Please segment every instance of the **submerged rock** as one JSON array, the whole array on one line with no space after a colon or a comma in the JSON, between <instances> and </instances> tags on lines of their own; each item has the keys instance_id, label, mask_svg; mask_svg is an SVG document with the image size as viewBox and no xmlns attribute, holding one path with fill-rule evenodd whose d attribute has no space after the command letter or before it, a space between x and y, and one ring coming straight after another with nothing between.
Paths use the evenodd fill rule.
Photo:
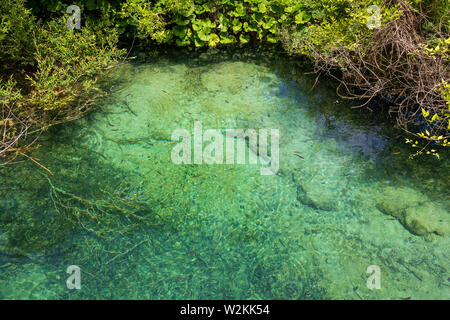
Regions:
<instances>
[{"instance_id":1,"label":"submerged rock","mask_svg":"<svg viewBox=\"0 0 450 320\"><path fill-rule=\"evenodd\" d=\"M403 211L408 207L422 205L425 201L425 195L419 192L414 189L403 187L398 188L389 186L384 189L379 195L377 202L377 208L383 212L397 218L401 216Z\"/></svg>"},{"instance_id":2,"label":"submerged rock","mask_svg":"<svg viewBox=\"0 0 450 320\"><path fill-rule=\"evenodd\" d=\"M302 204L310 206L316 209L328 211L336 210L338 196L336 191L331 186L326 184L326 179L318 176L316 172L307 172L307 170L297 170L293 172L293 180L297 186L297 198Z\"/></svg>"},{"instance_id":3,"label":"submerged rock","mask_svg":"<svg viewBox=\"0 0 450 320\"><path fill-rule=\"evenodd\" d=\"M446 210L439 206L432 204L430 200L423 194L413 189L405 187L401 188L386 187L377 202L377 208L386 214L397 218L403 225L407 229L414 234L424 236L429 239L432 234L437 234L443 236L450 236L450 215Z\"/></svg>"},{"instance_id":4,"label":"submerged rock","mask_svg":"<svg viewBox=\"0 0 450 320\"><path fill-rule=\"evenodd\" d=\"M330 211L335 210L337 206L336 203L336 197L335 193L326 188L317 188L313 185L307 184L297 186L297 197L300 202L304 204L320 210Z\"/></svg>"},{"instance_id":5,"label":"submerged rock","mask_svg":"<svg viewBox=\"0 0 450 320\"><path fill-rule=\"evenodd\" d=\"M414 233L421 235L426 235L430 233L435 233L439 235L446 236L450 235L450 218L449 214L445 210L440 207L437 207L430 204L425 204L424 206L410 207L405 210L404 221L407 228L414 231Z\"/></svg>"}]
</instances>

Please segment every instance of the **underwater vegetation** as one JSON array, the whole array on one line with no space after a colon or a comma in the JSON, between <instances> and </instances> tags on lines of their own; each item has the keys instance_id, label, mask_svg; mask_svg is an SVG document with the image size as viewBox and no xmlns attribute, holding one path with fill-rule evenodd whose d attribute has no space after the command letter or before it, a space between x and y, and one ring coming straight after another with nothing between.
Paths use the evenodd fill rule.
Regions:
<instances>
[{"instance_id":1,"label":"underwater vegetation","mask_svg":"<svg viewBox=\"0 0 450 320\"><path fill-rule=\"evenodd\" d=\"M321 79L312 90L316 77L303 74L310 70L294 58L256 50L234 50L193 52L166 49L149 58L122 65L113 72L111 84L121 83L116 93L102 100L98 110L69 124L53 127L40 138L41 147L30 154L48 169L51 174L30 160L0 168L0 299L404 299L447 299L449 284L449 220L448 177L438 174L449 170L449 161L435 158L407 159L410 150L390 124L363 111L353 110L335 94L335 83ZM171 152L176 143L171 140L171 133L178 128L193 129L194 121L201 121L204 128L278 128L280 132L280 168L276 175L260 176L259 167L251 164L175 165L171 159ZM67 266L80 266L82 276L80 291L66 288ZM381 271L381 289L372 291L367 286L367 267L377 265Z\"/></svg>"}]
</instances>

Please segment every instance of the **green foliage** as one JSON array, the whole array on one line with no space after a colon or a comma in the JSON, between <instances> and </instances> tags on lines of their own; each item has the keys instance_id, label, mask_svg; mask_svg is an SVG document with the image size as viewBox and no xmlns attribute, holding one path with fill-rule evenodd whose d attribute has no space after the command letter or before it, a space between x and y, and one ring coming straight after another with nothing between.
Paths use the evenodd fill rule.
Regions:
<instances>
[{"instance_id":1,"label":"green foliage","mask_svg":"<svg viewBox=\"0 0 450 320\"><path fill-rule=\"evenodd\" d=\"M123 51L119 50L115 47L118 36L114 30L106 30L101 33L87 26L78 31L68 29L65 25L65 20L52 21L33 39L35 47L36 72L28 76L32 90L29 96L29 103L34 106L46 110L54 110L68 105L82 94L86 94L95 88L96 79L94 77L102 74L106 68L110 66L112 62L117 60Z\"/></svg>"},{"instance_id":2,"label":"green foliage","mask_svg":"<svg viewBox=\"0 0 450 320\"><path fill-rule=\"evenodd\" d=\"M284 46L289 53L306 55L314 61L317 68L327 72L341 70L342 87L356 89L350 94L354 97L367 98L378 96L384 98L394 96L392 110L398 111L399 104L403 104L397 120L408 133L416 136L418 141L407 138L406 142L416 148L422 148L416 154L431 154L439 158L436 147L441 146L447 147L449 124L449 103L448 70L450 37L448 37L449 15L448 0L441 1L429 0L400 1L366 0L318 0L310 4L307 0L298 5L303 10L311 14L311 20L306 23L306 27L290 26L283 29L281 36ZM368 10L370 5L377 5L379 9L379 25L375 28L369 28L368 22L374 18L374 11ZM411 128L417 120L424 123L422 131L417 132L417 128ZM415 99L420 96L420 92L427 92L427 100ZM419 107L422 108L423 119L415 118ZM427 83L424 89L423 79L433 79L431 84ZM296 23L302 22L306 18L296 16ZM394 65L396 61L402 61L402 64ZM429 70L424 70L429 63ZM396 70L396 74L392 74L392 70ZM358 92L366 92L359 96Z\"/></svg>"},{"instance_id":3,"label":"green foliage","mask_svg":"<svg viewBox=\"0 0 450 320\"><path fill-rule=\"evenodd\" d=\"M15 103L16 101L20 101L23 97L21 91L17 86L17 82L12 77L5 82L4 82L0 80L0 104L5 105L11 105Z\"/></svg>"},{"instance_id":4,"label":"green foliage","mask_svg":"<svg viewBox=\"0 0 450 320\"><path fill-rule=\"evenodd\" d=\"M149 37L160 42L169 40L171 35L165 28L166 23L159 16L165 12L165 7L162 1L153 6L150 2L143 0L134 0L132 1L128 1L122 5L122 9L119 14L123 18L125 18L127 23L137 27L137 35L144 38Z\"/></svg>"},{"instance_id":5,"label":"green foliage","mask_svg":"<svg viewBox=\"0 0 450 320\"><path fill-rule=\"evenodd\" d=\"M27 68L33 61L32 51L33 53L33 45L30 41L30 36L36 25L35 18L31 15L30 10L24 8L24 0L2 0L0 3L0 69L3 73L7 69Z\"/></svg>"},{"instance_id":6,"label":"green foliage","mask_svg":"<svg viewBox=\"0 0 450 320\"><path fill-rule=\"evenodd\" d=\"M4 133L0 142L0 157L9 160L8 154L15 156L26 153L29 149L26 144L21 146L28 131L37 132L54 124L76 119L86 112L88 105L92 103L95 97L101 95L101 91L97 83L99 78L105 74L124 54L124 50L117 49L118 34L115 28L107 26L111 24L107 16L104 22L91 27L87 21L81 30L71 30L67 28L66 20L68 15L45 22L37 21L31 14L30 10L25 8L23 0L8 0L0 4L1 19L0 36L2 70L0 80L0 104L1 112L0 125Z\"/></svg>"},{"instance_id":7,"label":"green foliage","mask_svg":"<svg viewBox=\"0 0 450 320\"><path fill-rule=\"evenodd\" d=\"M425 150L426 154L431 154L439 158L439 155L435 149L428 149L429 142L433 142L437 145L444 147L450 147L448 132L450 129L450 83L443 80L440 88L437 88L441 91L443 99L446 103L447 108L440 110L440 113L436 113L425 107L421 107L422 116L430 126L430 130L434 128L431 133L428 129L417 133L417 136L428 142L427 143L421 152ZM411 144L414 148L419 146L419 142L410 139L406 139L406 143Z\"/></svg>"},{"instance_id":8,"label":"green foliage","mask_svg":"<svg viewBox=\"0 0 450 320\"><path fill-rule=\"evenodd\" d=\"M140 37L153 39L162 42L167 42L173 40L180 46L192 45L201 46L215 46L219 44L247 43L251 40L264 41L275 43L279 41L281 31L285 28L293 28L297 31L308 25L319 24L330 16L328 12L332 12L335 17L339 16L339 6L327 7L309 0L300 2L295 0L246 0L242 1L232 0L218 0L214 1L196 0L172 1L174 0L158 1L154 4L141 0L127 0L122 7L121 16L127 18L132 18L129 22L137 27ZM350 8L352 0L338 1L343 2ZM334 1L328 1L331 5Z\"/></svg>"},{"instance_id":9,"label":"green foliage","mask_svg":"<svg viewBox=\"0 0 450 320\"><path fill-rule=\"evenodd\" d=\"M380 8L380 20L381 26L386 22L397 17L400 13L395 6L390 8L383 6L383 0L374 1L370 0L319 0L313 2L305 1L305 7L304 11L296 15L296 24L309 22L311 18L314 23L309 23L307 28L300 28L290 26L284 29L282 33L283 43L288 52L297 54L299 53L312 57L313 53L311 50L317 51L326 56L332 56L335 49L345 47L350 51L356 46L362 47L368 43L373 32L367 25L368 21L374 17L374 13L367 9L374 4ZM306 14L310 11L311 15Z\"/></svg>"},{"instance_id":10,"label":"green foliage","mask_svg":"<svg viewBox=\"0 0 450 320\"><path fill-rule=\"evenodd\" d=\"M365 49L369 47L374 30L369 29L366 22L374 16L368 9L370 5L380 6L381 27L402 14L396 1L387 2L382 0L152 0L79 0L47 0L43 1L5 0L0 2L0 63L0 99L5 103L29 110L53 111L62 110L65 115L70 114L70 105L77 103L97 90L96 76L100 76L124 53L115 47L119 35L151 39L159 43L173 43L179 46L212 47L231 44L255 42L282 43L289 53L306 55L314 59L318 55L332 59L343 71L348 72L346 62L337 55L335 50L344 48L347 57L357 50L363 54ZM436 33L436 29L448 34L448 0L407 0L418 11L426 8L426 13L431 19L428 25L424 25L422 31L427 32L429 41L423 45L430 56L438 57L448 63L450 38L444 41ZM82 30L71 30L65 29L66 9L71 3L81 7ZM427 106L421 106L429 114L425 117L430 124L449 125L448 115L450 110L433 111ZM425 139L447 145L439 134L421 132L416 135ZM443 79L442 84L439 88L443 101L450 101L449 85L447 79Z\"/></svg>"},{"instance_id":11,"label":"green foliage","mask_svg":"<svg viewBox=\"0 0 450 320\"><path fill-rule=\"evenodd\" d=\"M439 110L426 105L421 107L421 112L423 119L425 119L429 125L429 129L423 130L416 134L422 139L421 143L407 138L405 142L409 144L416 149L421 144L426 145L415 154L425 153L433 155L439 158L439 154L434 148L428 148L431 141L435 146L450 147L450 137L449 133L450 129L450 84L447 79L442 79L440 86L434 89L441 93L444 107ZM429 38L428 43L424 46L426 51L429 56L434 58L438 61L442 61L442 64L448 67L450 60L450 38L448 35L448 27L450 24L449 1L417 0L415 4L427 5L429 14L434 20L434 26L431 22L427 25L423 26L425 30L429 32ZM439 37L438 32L444 32L447 31L447 38ZM446 19L447 23L441 22Z\"/></svg>"}]
</instances>

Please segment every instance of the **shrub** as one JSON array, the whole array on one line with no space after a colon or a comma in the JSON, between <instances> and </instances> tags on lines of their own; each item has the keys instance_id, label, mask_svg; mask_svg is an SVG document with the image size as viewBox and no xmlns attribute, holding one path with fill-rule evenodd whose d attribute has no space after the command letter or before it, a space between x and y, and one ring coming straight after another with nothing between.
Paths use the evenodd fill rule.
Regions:
<instances>
[{"instance_id":1,"label":"shrub","mask_svg":"<svg viewBox=\"0 0 450 320\"><path fill-rule=\"evenodd\" d=\"M99 30L99 27L84 26L81 30L71 30L67 28L65 19L61 18L47 22L36 22L24 5L23 0L9 0L0 6L3 14L0 40L8 49L1 54L4 71L0 80L0 97L1 111L0 126L4 134L0 143L0 156L6 163L21 155L26 156L31 147L36 141L37 134L55 124L73 120L78 118L88 111L95 98L104 95L98 84L99 77L104 76L125 52L116 48L118 36L114 28ZM16 67L26 62L26 68L22 69ZM13 27L16 20L19 28ZM28 20L31 27L25 26Z\"/></svg>"},{"instance_id":2,"label":"shrub","mask_svg":"<svg viewBox=\"0 0 450 320\"><path fill-rule=\"evenodd\" d=\"M289 52L306 54L314 60L316 71L327 73L341 82L340 88L344 90L345 98L364 100L363 106L376 97L382 97L391 103L389 114L395 114L398 126L409 134L422 139L422 143L416 140L406 139L413 147L422 147L415 155L425 152L439 157L437 151L429 146L448 146L449 131L448 86L450 79L449 65L448 6L425 6L423 2L409 3L401 0L379 2L383 19L379 29L370 30L364 24L363 6L353 8L347 19L337 20L332 19L328 22L310 27L301 33L288 31L283 33L283 42ZM351 1L363 5L365 1Z\"/></svg>"}]
</instances>

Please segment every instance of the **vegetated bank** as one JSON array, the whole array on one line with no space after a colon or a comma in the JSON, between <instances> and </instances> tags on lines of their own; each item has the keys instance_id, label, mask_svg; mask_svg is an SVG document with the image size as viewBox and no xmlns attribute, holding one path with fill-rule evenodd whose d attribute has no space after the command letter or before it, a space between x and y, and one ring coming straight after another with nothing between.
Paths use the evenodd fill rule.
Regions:
<instances>
[{"instance_id":1,"label":"vegetated bank","mask_svg":"<svg viewBox=\"0 0 450 320\"><path fill-rule=\"evenodd\" d=\"M251 42L282 44L288 53L310 57L319 74L326 73L341 83L338 93L343 97L355 99L355 106L365 107L371 99L381 97L390 103L389 114L407 134L406 142L419 149L412 156L427 153L439 157L439 150L448 146L450 108L449 35L449 0L419 0L317 0L247 0L243 1L231 0L175 0L77 1L82 13L81 30L67 28L67 19L71 16L65 11L73 2L56 0L44 1L5 0L0 5L2 17L0 31L1 59L0 90L2 140L0 146L0 159L4 165L21 157L27 157L41 165L30 156L30 151L36 148L39 135L53 125L77 119L89 111L97 99L107 94L101 84L101 80L116 65L126 57L127 49L119 49L118 41L122 38L130 47L138 39L149 44L170 43L179 46L206 47L219 47L229 45L244 45Z\"/></svg>"}]
</instances>

